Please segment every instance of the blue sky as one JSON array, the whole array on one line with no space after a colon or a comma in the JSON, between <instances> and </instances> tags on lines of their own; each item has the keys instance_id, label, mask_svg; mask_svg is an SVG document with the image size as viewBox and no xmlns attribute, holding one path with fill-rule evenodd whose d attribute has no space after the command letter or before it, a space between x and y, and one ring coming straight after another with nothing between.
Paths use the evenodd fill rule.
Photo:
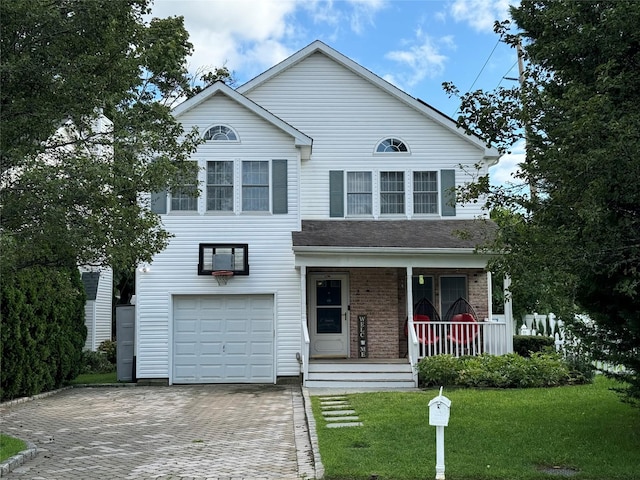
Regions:
<instances>
[{"instance_id":1,"label":"blue sky","mask_svg":"<svg viewBox=\"0 0 640 480\"><path fill-rule=\"evenodd\" d=\"M509 0L155 0L152 15L161 17L182 15L195 48L189 63L190 71L227 65L240 85L317 39L322 41L413 96L419 98L449 116L455 117L457 100L448 97L442 89L442 82L452 82L463 92L473 89L493 90L500 85L508 86L514 81L503 78L518 76L515 50L500 42L493 30L494 21L507 19ZM515 148L513 154L506 156L491 171L492 183L506 183L522 158L522 148Z\"/></svg>"}]
</instances>

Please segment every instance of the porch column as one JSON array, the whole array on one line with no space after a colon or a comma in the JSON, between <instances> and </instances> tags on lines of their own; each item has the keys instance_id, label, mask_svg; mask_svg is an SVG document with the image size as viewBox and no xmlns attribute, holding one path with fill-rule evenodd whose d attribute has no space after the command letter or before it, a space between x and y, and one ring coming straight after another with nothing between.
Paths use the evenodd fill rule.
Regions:
<instances>
[{"instance_id":1,"label":"porch column","mask_svg":"<svg viewBox=\"0 0 640 480\"><path fill-rule=\"evenodd\" d=\"M504 302L504 311L508 337L510 340L507 344L507 353L513 353L513 336L515 333L514 328L514 324L512 304L512 300L511 295L509 289L511 282L509 275L505 275L503 284Z\"/></svg>"},{"instance_id":2,"label":"porch column","mask_svg":"<svg viewBox=\"0 0 640 480\"><path fill-rule=\"evenodd\" d=\"M487 271L487 287L488 309L488 321L492 321L493 319L492 306L492 275L491 271Z\"/></svg>"},{"instance_id":3,"label":"porch column","mask_svg":"<svg viewBox=\"0 0 640 480\"><path fill-rule=\"evenodd\" d=\"M306 384L308 376L310 343L310 339L308 330L307 315L307 277L306 266L302 265L300 268L300 273L301 315L301 360L300 358L303 377L303 384Z\"/></svg>"},{"instance_id":4,"label":"porch column","mask_svg":"<svg viewBox=\"0 0 640 480\"><path fill-rule=\"evenodd\" d=\"M413 267L409 266L405 268L407 273L406 286L406 293L407 311L407 315L408 319L413 319L413 290L412 292L413 284L412 280L413 274Z\"/></svg>"}]
</instances>

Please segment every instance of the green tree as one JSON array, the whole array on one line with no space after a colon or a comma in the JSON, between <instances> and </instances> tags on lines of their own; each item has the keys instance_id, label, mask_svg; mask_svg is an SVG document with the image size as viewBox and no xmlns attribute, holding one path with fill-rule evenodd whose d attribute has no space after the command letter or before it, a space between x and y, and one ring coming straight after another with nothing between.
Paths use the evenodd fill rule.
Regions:
<instances>
[{"instance_id":1,"label":"green tree","mask_svg":"<svg viewBox=\"0 0 640 480\"><path fill-rule=\"evenodd\" d=\"M628 383L628 399L640 400L640 181L640 45L640 3L629 0L582 2L567 0L524 0L510 12L515 25L499 24L495 28L513 47L522 42L526 65L521 85L488 93L479 91L460 96L462 106L459 125L483 137L489 143L506 152L520 138L526 137L526 159L521 166L520 178L535 194L490 187L486 177L460 192L463 197L486 195L488 209L501 208L511 214L493 248L506 254L496 262L497 268L523 279L513 289L531 289L534 281L540 286L533 289L569 324L593 359L626 367L625 371L613 375ZM586 322L576 318L575 312L586 312L592 321ZM459 94L453 85L444 85L451 94Z\"/></svg>"},{"instance_id":2,"label":"green tree","mask_svg":"<svg viewBox=\"0 0 640 480\"><path fill-rule=\"evenodd\" d=\"M83 264L96 263L123 269L147 260L167 245L168 235L162 228L159 219L141 199L141 193L169 189L179 177L195 167L187 160L200 141L197 132L185 132L172 116L171 106L217 80L232 81L231 75L225 67L195 78L186 70L186 58L193 51L181 17L145 20L150 0L24 0L0 3L0 15L3 25L0 35L1 62L0 67L0 155L3 268L18 269L34 265L66 265L70 257ZM101 112L114 124L102 122L102 133L97 128L101 121Z\"/></svg>"}]
</instances>

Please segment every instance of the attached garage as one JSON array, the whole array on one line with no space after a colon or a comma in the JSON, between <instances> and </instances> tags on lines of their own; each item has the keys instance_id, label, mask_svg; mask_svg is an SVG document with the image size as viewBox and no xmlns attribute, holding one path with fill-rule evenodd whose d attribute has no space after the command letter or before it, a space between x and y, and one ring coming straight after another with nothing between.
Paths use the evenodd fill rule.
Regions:
<instances>
[{"instance_id":1,"label":"attached garage","mask_svg":"<svg viewBox=\"0 0 640 480\"><path fill-rule=\"evenodd\" d=\"M173 304L173 383L180 384L207 383L275 383L274 366L274 295L207 295L205 296L175 296Z\"/></svg>"}]
</instances>

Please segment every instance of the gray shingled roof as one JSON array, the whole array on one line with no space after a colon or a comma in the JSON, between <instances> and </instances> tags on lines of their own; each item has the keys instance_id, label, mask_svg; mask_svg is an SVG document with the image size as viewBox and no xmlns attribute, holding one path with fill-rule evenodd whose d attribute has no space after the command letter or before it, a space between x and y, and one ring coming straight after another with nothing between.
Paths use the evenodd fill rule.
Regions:
<instances>
[{"instance_id":1,"label":"gray shingled roof","mask_svg":"<svg viewBox=\"0 0 640 480\"><path fill-rule=\"evenodd\" d=\"M293 247L307 246L326 247L365 247L432 248L474 248L496 234L497 226L490 220L435 220L428 220L368 221L346 220L324 221L302 220L302 232L293 232Z\"/></svg>"}]
</instances>

